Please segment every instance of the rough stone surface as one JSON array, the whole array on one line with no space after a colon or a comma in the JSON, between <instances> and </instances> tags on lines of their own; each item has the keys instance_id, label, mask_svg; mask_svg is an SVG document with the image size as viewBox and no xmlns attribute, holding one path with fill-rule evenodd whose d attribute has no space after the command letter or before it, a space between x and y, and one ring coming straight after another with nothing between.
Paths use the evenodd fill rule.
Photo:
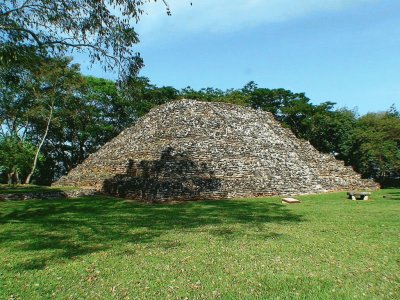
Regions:
<instances>
[{"instance_id":1,"label":"rough stone surface","mask_svg":"<svg viewBox=\"0 0 400 300\"><path fill-rule=\"evenodd\" d=\"M224 103L213 103L190 100L179 100L154 108L133 126L126 129L56 183L59 186L77 186L99 190L115 196L150 201L213 199L263 196L304 194L353 189L375 189L379 186L372 181L362 179L352 168L337 160L331 155L319 153L309 142L296 138L289 129L282 127L270 113Z\"/></svg>"},{"instance_id":2,"label":"rough stone surface","mask_svg":"<svg viewBox=\"0 0 400 300\"><path fill-rule=\"evenodd\" d=\"M79 189L80 190L62 191L51 191L35 192L13 193L0 193L0 201L26 200L41 199L50 199L71 198L75 198L85 196L91 196L99 194L99 190Z\"/></svg>"}]
</instances>

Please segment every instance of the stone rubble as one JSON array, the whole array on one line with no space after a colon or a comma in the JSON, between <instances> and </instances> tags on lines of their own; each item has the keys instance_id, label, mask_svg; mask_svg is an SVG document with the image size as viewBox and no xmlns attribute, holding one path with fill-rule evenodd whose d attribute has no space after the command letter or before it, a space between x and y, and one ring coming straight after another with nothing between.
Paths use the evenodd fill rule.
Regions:
<instances>
[{"instance_id":1,"label":"stone rubble","mask_svg":"<svg viewBox=\"0 0 400 300\"><path fill-rule=\"evenodd\" d=\"M75 186L93 189L115 196L148 201L219 199L276 195L288 195L307 194L334 191L379 188L378 184L370 180L365 180L351 168L331 155L318 152L308 141L297 139L290 130L281 126L270 113L225 103L200 102L193 100L177 100L153 109L133 126L126 129L96 152L88 157L84 162L54 184L56 186Z\"/></svg>"},{"instance_id":2,"label":"stone rubble","mask_svg":"<svg viewBox=\"0 0 400 300\"><path fill-rule=\"evenodd\" d=\"M76 198L86 196L92 196L102 194L98 190L80 189L78 190L54 191L32 192L10 193L0 193L0 201L26 200L30 200L59 199L63 199Z\"/></svg>"}]
</instances>

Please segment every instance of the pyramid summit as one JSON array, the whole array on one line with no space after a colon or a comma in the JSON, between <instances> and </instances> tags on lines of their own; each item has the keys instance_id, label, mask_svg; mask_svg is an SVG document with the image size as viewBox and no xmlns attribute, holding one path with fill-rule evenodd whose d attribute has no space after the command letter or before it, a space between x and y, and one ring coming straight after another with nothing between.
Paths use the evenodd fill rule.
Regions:
<instances>
[{"instance_id":1,"label":"pyramid summit","mask_svg":"<svg viewBox=\"0 0 400 300\"><path fill-rule=\"evenodd\" d=\"M377 184L370 180L365 180L350 167L346 166L332 155L320 153L307 141L296 138L290 130L281 126L270 113L225 103L202 102L193 100L178 100L154 108L133 126L126 129L79 165L68 174L54 184L60 186L75 186L94 189L116 196L148 201L219 199L276 195L310 194L331 191L377 188Z\"/></svg>"}]
</instances>

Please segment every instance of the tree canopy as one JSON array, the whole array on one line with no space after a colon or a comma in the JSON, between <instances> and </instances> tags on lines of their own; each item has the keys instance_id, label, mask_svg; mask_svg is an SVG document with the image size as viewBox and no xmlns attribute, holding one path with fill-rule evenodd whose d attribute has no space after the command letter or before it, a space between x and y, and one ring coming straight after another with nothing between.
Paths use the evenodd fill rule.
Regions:
<instances>
[{"instance_id":1,"label":"tree canopy","mask_svg":"<svg viewBox=\"0 0 400 300\"><path fill-rule=\"evenodd\" d=\"M357 170L366 176L375 178L383 182L400 176L400 120L399 115L394 115L389 112L381 113L369 113L359 118L353 133L351 148L349 152L349 161L354 165Z\"/></svg>"},{"instance_id":2,"label":"tree canopy","mask_svg":"<svg viewBox=\"0 0 400 300\"><path fill-rule=\"evenodd\" d=\"M0 173L5 173L7 183L18 183L20 179L20 175L25 176L31 171L31 166L35 153L35 147L31 144L27 142L19 140L14 137L0 137Z\"/></svg>"},{"instance_id":3,"label":"tree canopy","mask_svg":"<svg viewBox=\"0 0 400 300\"><path fill-rule=\"evenodd\" d=\"M134 27L143 13L143 8L146 2L152 2L152 0L119 0L97 1L75 0L12 0L0 2L0 44L3 48L1 59L10 60L17 54L16 49L35 49L55 55L63 55L75 51L86 51L89 55L92 63L100 61L106 69L117 69L122 74L133 74L143 65L139 54L131 47L140 41ZM169 13L168 4L164 1L168 15Z\"/></svg>"},{"instance_id":4,"label":"tree canopy","mask_svg":"<svg viewBox=\"0 0 400 300\"><path fill-rule=\"evenodd\" d=\"M20 145L31 144L35 149L35 154L31 161L31 170L27 174L26 181L29 182L31 177L35 170L41 151L43 145L46 141L48 133L56 120L54 120L55 110L64 103L70 101L82 93L82 78L77 65L70 64L71 59L65 57L55 58L49 57L45 55L31 55L31 63L16 61L11 64L0 64L0 109L1 131L0 135L6 140L12 140L14 145L18 141Z\"/></svg>"},{"instance_id":5,"label":"tree canopy","mask_svg":"<svg viewBox=\"0 0 400 300\"><path fill-rule=\"evenodd\" d=\"M158 87L144 77L128 77L124 84L100 78L83 76L78 65L72 63L72 59L61 56L50 56L31 47L19 46L30 52L29 58L16 55L16 59L9 63L0 63L0 119L1 153L3 157L0 163L0 171L4 176L3 181L15 181L29 179L32 174L35 183L49 184L70 170L154 107L176 99L189 98L204 101L227 102L270 112L282 125L290 128L297 137L307 140L320 151L332 154L352 166L365 177L374 178L382 182L388 182L399 179L400 174L400 116L394 105L386 112L368 114L360 117L353 111L343 108L336 109L335 104L329 101L314 105L304 93L299 93L284 89L269 89L250 82L240 89L223 90L211 87L196 90L190 87L179 90L170 86Z\"/></svg>"}]
</instances>

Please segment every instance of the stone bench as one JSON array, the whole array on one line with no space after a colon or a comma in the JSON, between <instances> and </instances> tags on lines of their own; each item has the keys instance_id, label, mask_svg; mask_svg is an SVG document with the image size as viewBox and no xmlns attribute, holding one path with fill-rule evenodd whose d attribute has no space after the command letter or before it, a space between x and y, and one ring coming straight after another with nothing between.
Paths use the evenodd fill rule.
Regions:
<instances>
[{"instance_id":1,"label":"stone bench","mask_svg":"<svg viewBox=\"0 0 400 300\"><path fill-rule=\"evenodd\" d=\"M371 193L369 192L347 192L348 198L348 199L353 200L368 200L369 195L371 195Z\"/></svg>"},{"instance_id":2,"label":"stone bench","mask_svg":"<svg viewBox=\"0 0 400 300\"><path fill-rule=\"evenodd\" d=\"M299 203L301 202L297 199L293 198L282 198L282 203L288 203L290 204L295 203Z\"/></svg>"}]
</instances>

